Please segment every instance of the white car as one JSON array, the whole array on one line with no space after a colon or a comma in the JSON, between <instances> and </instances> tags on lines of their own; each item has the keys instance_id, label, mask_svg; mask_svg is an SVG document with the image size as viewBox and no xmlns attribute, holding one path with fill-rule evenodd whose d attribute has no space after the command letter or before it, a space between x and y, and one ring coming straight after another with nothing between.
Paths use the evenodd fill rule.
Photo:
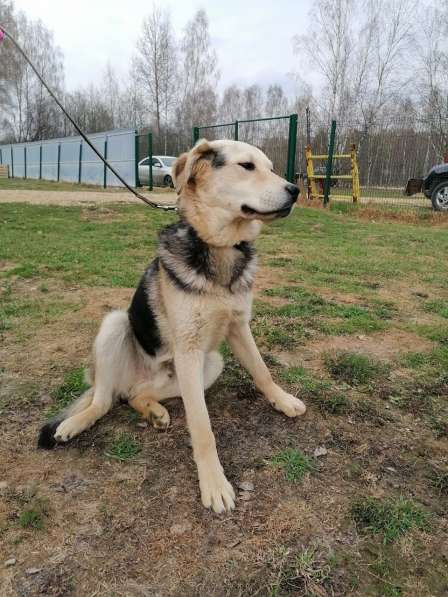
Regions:
<instances>
[{"instance_id":1,"label":"white car","mask_svg":"<svg viewBox=\"0 0 448 597\"><path fill-rule=\"evenodd\" d=\"M153 185L161 185L173 187L172 170L172 166L176 158L171 156L152 156L152 167ZM138 164L138 171L139 181L141 185L145 186L149 184L149 159L148 157L141 160Z\"/></svg>"}]
</instances>

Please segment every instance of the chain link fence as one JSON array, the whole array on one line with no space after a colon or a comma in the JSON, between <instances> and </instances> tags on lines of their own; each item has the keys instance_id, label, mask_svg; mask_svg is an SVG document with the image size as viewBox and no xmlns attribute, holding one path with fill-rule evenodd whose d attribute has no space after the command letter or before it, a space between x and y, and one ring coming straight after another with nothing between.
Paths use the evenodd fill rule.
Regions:
<instances>
[{"instance_id":1,"label":"chain link fence","mask_svg":"<svg viewBox=\"0 0 448 597\"><path fill-rule=\"evenodd\" d=\"M365 123L337 122L335 154L348 154L353 143L356 147L359 176L361 188L360 204L390 207L399 209L432 208L431 200L421 192L408 196L404 192L409 179L424 179L433 167L447 160L448 140L448 122L405 117L402 118L377 121L369 125ZM328 142L329 126L311 122L310 130L307 135L306 127L300 127L298 138L298 162L300 171L305 173L306 169L302 153L302 147L310 143L313 154L328 154ZM332 180L331 193L339 196L333 201L343 201L346 194L348 203L352 198L352 188L349 180ZM350 175L350 163L346 160L333 159L333 175ZM325 161L320 167L319 174L325 174Z\"/></svg>"}]
</instances>

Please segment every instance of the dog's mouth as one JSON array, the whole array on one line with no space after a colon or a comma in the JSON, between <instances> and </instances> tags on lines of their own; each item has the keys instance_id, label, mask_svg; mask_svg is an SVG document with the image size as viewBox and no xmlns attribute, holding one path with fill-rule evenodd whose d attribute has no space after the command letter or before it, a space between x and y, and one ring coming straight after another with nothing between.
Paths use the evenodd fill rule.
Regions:
<instances>
[{"instance_id":1,"label":"dog's mouth","mask_svg":"<svg viewBox=\"0 0 448 597\"><path fill-rule=\"evenodd\" d=\"M288 205L277 210L267 211L260 211L253 208L245 204L241 205L241 210L245 217L249 219L258 219L269 220L279 218L287 217L291 212L294 203Z\"/></svg>"}]
</instances>

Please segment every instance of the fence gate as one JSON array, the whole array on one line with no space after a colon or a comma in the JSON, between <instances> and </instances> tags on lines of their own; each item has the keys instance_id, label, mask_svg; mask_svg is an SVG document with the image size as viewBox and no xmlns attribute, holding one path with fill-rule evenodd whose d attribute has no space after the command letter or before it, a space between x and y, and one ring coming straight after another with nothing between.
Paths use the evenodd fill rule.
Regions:
<instances>
[{"instance_id":1,"label":"fence gate","mask_svg":"<svg viewBox=\"0 0 448 597\"><path fill-rule=\"evenodd\" d=\"M295 168L298 114L292 114L287 116L239 120L229 123L193 127L192 135L193 145L202 136L209 140L226 139L243 141L255 145L270 157L276 173L286 178L290 182L295 182L296 175Z\"/></svg>"}]
</instances>

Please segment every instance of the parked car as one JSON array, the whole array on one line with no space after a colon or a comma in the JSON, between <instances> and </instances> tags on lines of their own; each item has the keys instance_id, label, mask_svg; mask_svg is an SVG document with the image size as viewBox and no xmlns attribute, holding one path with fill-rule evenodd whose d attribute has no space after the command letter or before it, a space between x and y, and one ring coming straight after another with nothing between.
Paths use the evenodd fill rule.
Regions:
<instances>
[{"instance_id":1,"label":"parked car","mask_svg":"<svg viewBox=\"0 0 448 597\"><path fill-rule=\"evenodd\" d=\"M173 187L172 166L176 158L171 156L152 156L152 166L153 184L156 185ZM140 184L145 185L149 185L149 159L148 157L141 160L138 164L138 173Z\"/></svg>"},{"instance_id":2,"label":"parked car","mask_svg":"<svg viewBox=\"0 0 448 597\"><path fill-rule=\"evenodd\" d=\"M437 211L448 211L448 163L444 163L433 167L425 178L413 178L408 180L405 190L405 194L409 196L421 192L428 198L431 199L433 209Z\"/></svg>"}]
</instances>

